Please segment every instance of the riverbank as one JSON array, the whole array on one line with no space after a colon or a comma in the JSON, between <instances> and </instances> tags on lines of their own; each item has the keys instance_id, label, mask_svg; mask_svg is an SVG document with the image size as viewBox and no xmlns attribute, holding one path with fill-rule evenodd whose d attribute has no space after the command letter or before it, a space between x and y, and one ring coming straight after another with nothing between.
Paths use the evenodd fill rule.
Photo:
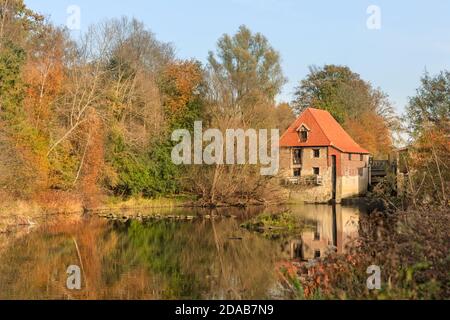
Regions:
<instances>
[{"instance_id":1,"label":"riverbank","mask_svg":"<svg viewBox=\"0 0 450 320\"><path fill-rule=\"evenodd\" d=\"M104 212L114 212L138 210L165 209L168 211L178 208L189 207L194 205L193 198L184 196L172 197L165 197L153 199L137 198L132 198L125 200L115 197L105 197L99 206L93 208L87 209L83 206L81 199L75 196L56 194L52 197L44 198L44 197L26 201L20 200L6 200L0 204L0 234L10 233L19 227L34 226L40 223L40 221L53 217L70 215L81 216L86 213L100 214Z\"/></svg>"},{"instance_id":2,"label":"riverbank","mask_svg":"<svg viewBox=\"0 0 450 320\"><path fill-rule=\"evenodd\" d=\"M255 202L228 204L222 203L211 205L197 201L194 196L184 195L169 197L163 197L151 199L139 197L130 198L125 200L119 197L103 197L96 206L88 209L84 207L82 199L75 195L54 192L56 193L41 195L34 200L22 201L7 200L0 204L0 233L11 233L18 227L38 225L40 221L59 216L91 214L115 220L156 218L154 219L168 218L177 220L192 219L192 217L186 217L184 208L197 208L200 215L210 217L230 216L228 212L228 208L241 208L294 205L300 205L301 203L282 202L266 204L259 202ZM344 205L363 205L368 202L363 198L345 201Z\"/></svg>"},{"instance_id":3,"label":"riverbank","mask_svg":"<svg viewBox=\"0 0 450 320\"><path fill-rule=\"evenodd\" d=\"M199 201L194 195L181 195L152 198L134 197L127 199L111 196L99 196L94 205L90 205L87 209L83 202L82 197L76 194L61 192L48 192L37 195L35 198L27 200L16 200L9 198L0 204L0 233L6 233L11 232L15 227L35 225L41 220L49 217L66 214L82 215L87 213L121 219L125 217L133 218L137 215L147 217L152 216L157 217L169 215L173 215L174 209L191 208L198 208L204 211L215 209L221 210L229 208L233 208L260 207L266 205L260 201L235 202L231 203L218 203L212 204ZM226 213L218 213L217 216L226 215ZM184 216L181 211L177 216ZM203 213L212 216L213 214ZM275 203L279 205L285 203Z\"/></svg>"}]
</instances>

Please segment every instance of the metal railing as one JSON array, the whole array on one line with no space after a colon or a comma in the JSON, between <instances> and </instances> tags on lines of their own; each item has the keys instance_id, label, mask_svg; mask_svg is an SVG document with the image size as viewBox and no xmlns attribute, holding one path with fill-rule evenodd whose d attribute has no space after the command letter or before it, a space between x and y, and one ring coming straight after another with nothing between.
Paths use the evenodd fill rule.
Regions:
<instances>
[{"instance_id":1,"label":"metal railing","mask_svg":"<svg viewBox=\"0 0 450 320\"><path fill-rule=\"evenodd\" d=\"M313 185L318 186L323 185L323 177L321 176L305 176L303 177L290 177L286 179L285 180L286 184L297 185L307 185L311 186Z\"/></svg>"}]
</instances>

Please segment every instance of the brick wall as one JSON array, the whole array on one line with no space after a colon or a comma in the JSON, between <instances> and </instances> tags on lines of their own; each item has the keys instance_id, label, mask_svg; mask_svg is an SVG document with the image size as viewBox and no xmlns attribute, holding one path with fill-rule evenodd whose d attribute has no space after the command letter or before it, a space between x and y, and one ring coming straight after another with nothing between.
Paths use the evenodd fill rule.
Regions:
<instances>
[{"instance_id":1,"label":"brick wall","mask_svg":"<svg viewBox=\"0 0 450 320\"><path fill-rule=\"evenodd\" d=\"M353 154L350 161L347 153L342 153L332 148L322 147L320 148L303 148L301 172L302 177L314 175L314 168L319 168L319 174L322 178L322 185L308 187L297 190L291 190L289 196L292 202L307 202L324 203L332 200L332 178L331 155L337 155L337 188L336 197L338 202L343 198L366 194L369 180L369 172L368 167L369 159L369 155L363 155L362 162L359 154ZM294 174L294 168L301 167L293 165L293 158L291 148L281 148L280 153L280 178L291 178ZM314 155L314 150L319 150L320 152L318 159Z\"/></svg>"},{"instance_id":2,"label":"brick wall","mask_svg":"<svg viewBox=\"0 0 450 320\"><path fill-rule=\"evenodd\" d=\"M320 172L319 175L326 175L328 170L328 148L303 148L302 164L303 162L302 171L302 176L306 176L314 174L313 168L319 168ZM319 158L314 158L314 150L319 150L320 154Z\"/></svg>"},{"instance_id":3,"label":"brick wall","mask_svg":"<svg viewBox=\"0 0 450 320\"><path fill-rule=\"evenodd\" d=\"M292 177L293 174L292 169L291 151L290 148L280 148L280 173L279 173L281 177L286 178Z\"/></svg>"},{"instance_id":4,"label":"brick wall","mask_svg":"<svg viewBox=\"0 0 450 320\"><path fill-rule=\"evenodd\" d=\"M313 168L318 167L320 170L320 175L322 175L322 172L326 173L329 164L327 156L328 154L328 148L324 147L325 148L304 148L302 158L302 166L295 166L293 163L292 152L290 148L280 148L280 175L285 178L291 177L294 175L293 171L295 167L302 168L301 176L309 176L314 174ZM314 150L320 150L320 157L315 159L314 155Z\"/></svg>"}]
</instances>

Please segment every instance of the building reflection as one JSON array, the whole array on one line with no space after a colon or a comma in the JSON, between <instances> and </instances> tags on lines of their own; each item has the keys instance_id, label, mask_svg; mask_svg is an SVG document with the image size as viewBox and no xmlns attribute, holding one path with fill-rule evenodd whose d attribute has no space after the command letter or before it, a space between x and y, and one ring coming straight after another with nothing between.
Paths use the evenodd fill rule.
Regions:
<instances>
[{"instance_id":1,"label":"building reflection","mask_svg":"<svg viewBox=\"0 0 450 320\"><path fill-rule=\"evenodd\" d=\"M300 236L290 240L289 249L291 259L300 259L306 261L326 256L331 252L344 253L352 243L358 236L360 214L362 212L361 208L355 207L349 207L338 205L328 206L319 205L315 206L308 206L306 211L302 208L293 208L293 213L300 215L305 225L305 227Z\"/></svg>"}]
</instances>

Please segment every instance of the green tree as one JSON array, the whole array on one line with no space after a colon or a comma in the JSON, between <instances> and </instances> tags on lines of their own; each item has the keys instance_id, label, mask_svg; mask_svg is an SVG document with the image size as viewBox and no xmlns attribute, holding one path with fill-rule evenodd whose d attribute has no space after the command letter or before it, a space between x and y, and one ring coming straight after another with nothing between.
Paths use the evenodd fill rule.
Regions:
<instances>
[{"instance_id":1,"label":"green tree","mask_svg":"<svg viewBox=\"0 0 450 320\"><path fill-rule=\"evenodd\" d=\"M297 113L301 113L307 108L312 107L329 111L342 125L347 117L354 117L363 112L373 107L373 91L370 85L361 79L359 75L351 71L347 66L330 65L326 65L320 68L315 66L310 67L310 71L306 79L302 80L296 90L293 106Z\"/></svg>"},{"instance_id":2,"label":"green tree","mask_svg":"<svg viewBox=\"0 0 450 320\"><path fill-rule=\"evenodd\" d=\"M275 100L286 80L283 75L278 52L271 46L266 38L260 33L253 34L246 26L241 26L236 34L232 36L225 34L218 40L216 53L210 52L208 65L205 74L205 79L207 86L205 101L206 108L203 117L206 126L220 130L224 133L227 129L272 128L278 128ZM199 195L205 205L215 205L219 203L247 203L254 199L267 199L267 195L274 196L273 188L267 187L271 180L256 173L260 169L253 165L240 166L212 165L199 167L192 166L189 170L185 182L186 189Z\"/></svg>"},{"instance_id":3,"label":"green tree","mask_svg":"<svg viewBox=\"0 0 450 320\"><path fill-rule=\"evenodd\" d=\"M445 70L433 77L426 73L424 75L421 80L421 86L417 89L417 93L415 97L410 98L409 103L406 109L409 128L411 133L416 136L421 132L427 124L448 129L450 118L450 71Z\"/></svg>"},{"instance_id":4,"label":"green tree","mask_svg":"<svg viewBox=\"0 0 450 320\"><path fill-rule=\"evenodd\" d=\"M20 196L29 195L36 185L45 184L47 167L46 156L45 158L46 141L32 125L24 107L24 99L26 95L26 85L21 77L27 56L25 49L26 43L33 30L42 20L40 16L27 9L23 1L0 1L0 151L1 155L0 160L0 188Z\"/></svg>"},{"instance_id":5,"label":"green tree","mask_svg":"<svg viewBox=\"0 0 450 320\"><path fill-rule=\"evenodd\" d=\"M24 84L21 78L21 72L25 59L25 51L10 41L2 41L3 45L0 54L0 107L2 111L1 116L2 120L7 121L11 121L18 120L18 118L23 117L23 112L21 112L21 107L25 93L24 88Z\"/></svg>"},{"instance_id":6,"label":"green tree","mask_svg":"<svg viewBox=\"0 0 450 320\"><path fill-rule=\"evenodd\" d=\"M272 101L280 91L286 80L282 72L279 53L270 45L266 37L259 33L254 34L245 26L241 26L238 32L233 36L226 34L221 37L217 44L217 56L212 52L209 53L209 64L217 79L228 86L231 97L232 103L241 103L243 99L258 92L264 94L266 98Z\"/></svg>"}]
</instances>

